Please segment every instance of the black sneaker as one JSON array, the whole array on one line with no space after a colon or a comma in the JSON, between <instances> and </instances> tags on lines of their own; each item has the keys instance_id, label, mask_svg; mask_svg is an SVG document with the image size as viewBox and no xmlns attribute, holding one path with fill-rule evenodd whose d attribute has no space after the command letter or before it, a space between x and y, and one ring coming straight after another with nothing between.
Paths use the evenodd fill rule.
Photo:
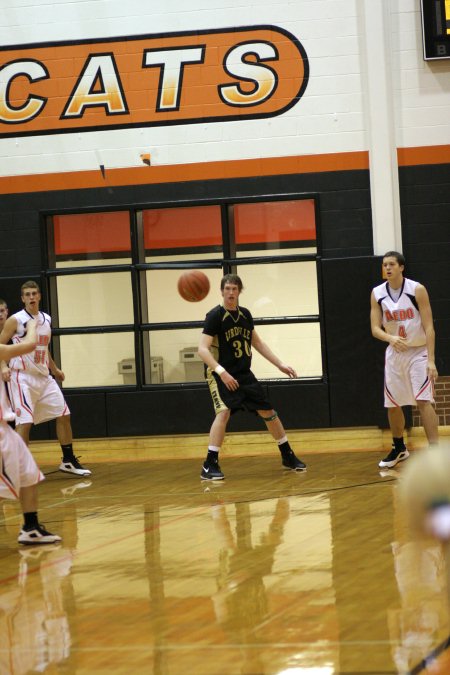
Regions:
<instances>
[{"instance_id":1,"label":"black sneaker","mask_svg":"<svg viewBox=\"0 0 450 675\"><path fill-rule=\"evenodd\" d=\"M21 529L18 539L18 543L27 545L46 544L53 544L61 542L61 536L50 533L46 530L43 525L39 524L35 527L30 529Z\"/></svg>"},{"instance_id":2,"label":"black sneaker","mask_svg":"<svg viewBox=\"0 0 450 675\"><path fill-rule=\"evenodd\" d=\"M291 449L286 453L282 453L282 465L284 469L298 471L306 471L306 466L300 459L299 460Z\"/></svg>"},{"instance_id":3,"label":"black sneaker","mask_svg":"<svg viewBox=\"0 0 450 675\"><path fill-rule=\"evenodd\" d=\"M86 469L81 465L76 457L72 457L69 461L65 461L62 457L62 461L58 469L63 472L68 473L79 476L87 476L91 475L91 471L88 469Z\"/></svg>"},{"instance_id":4,"label":"black sneaker","mask_svg":"<svg viewBox=\"0 0 450 675\"><path fill-rule=\"evenodd\" d=\"M381 468L387 467L388 468L392 468L398 463L405 460L409 457L409 453L406 447L402 449L397 450L393 444L392 449L388 455L384 459L379 462L378 466Z\"/></svg>"},{"instance_id":5,"label":"black sneaker","mask_svg":"<svg viewBox=\"0 0 450 675\"><path fill-rule=\"evenodd\" d=\"M201 480L210 480L215 481L224 479L224 474L221 472L220 467L217 461L208 461L206 459L202 467L201 476Z\"/></svg>"}]
</instances>

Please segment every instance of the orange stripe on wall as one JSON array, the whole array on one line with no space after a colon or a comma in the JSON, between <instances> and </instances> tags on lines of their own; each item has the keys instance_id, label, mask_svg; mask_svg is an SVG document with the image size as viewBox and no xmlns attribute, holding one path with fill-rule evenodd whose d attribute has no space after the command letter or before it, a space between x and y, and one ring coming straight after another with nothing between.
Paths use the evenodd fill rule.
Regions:
<instances>
[{"instance_id":1,"label":"orange stripe on wall","mask_svg":"<svg viewBox=\"0 0 450 675\"><path fill-rule=\"evenodd\" d=\"M105 178L99 170L4 177L0 177L0 194L13 194L46 191L153 184L199 180L292 174L331 172L369 169L369 151L335 153L287 157L248 159L229 161L182 164L166 166L139 166L128 168L105 169ZM407 166L450 163L450 145L409 148L399 148L397 152L398 166Z\"/></svg>"},{"instance_id":2,"label":"orange stripe on wall","mask_svg":"<svg viewBox=\"0 0 450 675\"><path fill-rule=\"evenodd\" d=\"M437 146L420 147L402 148L398 148L397 150L398 166L404 166L424 165L433 164L445 164L450 163L450 145L441 145Z\"/></svg>"},{"instance_id":3,"label":"orange stripe on wall","mask_svg":"<svg viewBox=\"0 0 450 675\"><path fill-rule=\"evenodd\" d=\"M152 184L187 181L288 174L369 169L368 151L287 157L267 158L215 162L184 164L165 166L142 166L119 169L106 169L104 179L100 170L4 177L0 177L0 194L9 194L45 191Z\"/></svg>"}]
</instances>

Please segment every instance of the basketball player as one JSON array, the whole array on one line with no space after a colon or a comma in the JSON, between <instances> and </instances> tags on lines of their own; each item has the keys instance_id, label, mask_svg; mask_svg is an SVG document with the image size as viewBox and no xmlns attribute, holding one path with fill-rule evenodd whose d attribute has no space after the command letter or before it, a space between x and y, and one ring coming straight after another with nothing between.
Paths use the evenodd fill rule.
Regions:
<instances>
[{"instance_id":1,"label":"basketball player","mask_svg":"<svg viewBox=\"0 0 450 675\"><path fill-rule=\"evenodd\" d=\"M405 421L402 406L407 405L418 406L429 445L438 443L438 419L432 404L434 400L434 383L438 375L435 363L435 335L431 308L428 294L424 286L403 276L405 261L403 254L391 250L383 256L383 267L387 281L373 289L371 297L371 328L373 337L388 343L385 361L385 375L384 398L393 439L392 451L379 463L379 467L392 467L408 458L409 454L403 439Z\"/></svg>"},{"instance_id":2,"label":"basketball player","mask_svg":"<svg viewBox=\"0 0 450 675\"><path fill-rule=\"evenodd\" d=\"M38 505L37 484L45 479L37 466L29 450L19 435L8 426L7 422L14 418L6 394L4 381L0 380L0 499L19 499L25 520L17 541L22 544L52 544L62 541L60 537L49 532L38 522ZM6 361L11 358L18 358L34 350L37 343L36 324L34 320L29 320L27 324L27 333L20 342L12 345L0 345L0 358Z\"/></svg>"},{"instance_id":3,"label":"basketball player","mask_svg":"<svg viewBox=\"0 0 450 675\"><path fill-rule=\"evenodd\" d=\"M35 319L37 326L37 345L35 350L25 356L14 357L9 364L9 390L11 402L16 415L16 430L28 446L31 426L56 418L56 431L63 455L59 470L77 476L89 476L91 471L83 467L74 455L72 444L73 440L69 409L61 391L54 378L63 382L64 372L58 368L49 353L48 348L51 337L51 319L49 315L39 310L41 295L38 283L29 280L21 286L21 297L25 307L7 319L0 337L0 343L5 344L12 340L14 344L20 344L24 337L27 323L31 319Z\"/></svg>"},{"instance_id":4,"label":"basketball player","mask_svg":"<svg viewBox=\"0 0 450 675\"><path fill-rule=\"evenodd\" d=\"M8 316L8 309L7 304L4 300L0 298L0 333L3 329L3 327L6 320Z\"/></svg>"},{"instance_id":5,"label":"basketball player","mask_svg":"<svg viewBox=\"0 0 450 675\"><path fill-rule=\"evenodd\" d=\"M0 334L3 329L4 324L8 316L8 309L6 301L0 298ZM5 377L9 379L9 373L6 362L1 359L0 364L1 371L6 373Z\"/></svg>"},{"instance_id":6,"label":"basketball player","mask_svg":"<svg viewBox=\"0 0 450 675\"><path fill-rule=\"evenodd\" d=\"M244 409L257 413L264 421L269 431L279 447L284 468L296 471L305 471L306 465L296 457L290 446L282 423L267 397L262 387L250 369L253 348L282 372L292 378L298 377L295 370L281 361L263 341L255 330L252 316L249 310L239 306L238 302L243 286L239 276L230 273L221 279L221 291L224 304L216 306L206 316L198 351L199 355L207 367L206 377L209 387L216 416L210 430L208 452L200 474L203 480L222 480L224 476L218 462L219 453L225 434L230 415L237 410Z\"/></svg>"}]
</instances>

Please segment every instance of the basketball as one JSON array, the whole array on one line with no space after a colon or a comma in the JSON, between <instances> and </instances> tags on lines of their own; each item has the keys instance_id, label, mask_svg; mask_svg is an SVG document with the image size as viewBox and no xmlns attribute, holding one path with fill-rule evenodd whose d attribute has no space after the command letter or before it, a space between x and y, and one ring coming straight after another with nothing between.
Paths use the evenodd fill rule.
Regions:
<instances>
[{"instance_id":1,"label":"basketball","mask_svg":"<svg viewBox=\"0 0 450 675\"><path fill-rule=\"evenodd\" d=\"M178 280L178 292L184 300L191 302L198 302L204 299L208 295L210 288L210 283L208 277L202 272L198 270L191 270L183 273Z\"/></svg>"}]
</instances>

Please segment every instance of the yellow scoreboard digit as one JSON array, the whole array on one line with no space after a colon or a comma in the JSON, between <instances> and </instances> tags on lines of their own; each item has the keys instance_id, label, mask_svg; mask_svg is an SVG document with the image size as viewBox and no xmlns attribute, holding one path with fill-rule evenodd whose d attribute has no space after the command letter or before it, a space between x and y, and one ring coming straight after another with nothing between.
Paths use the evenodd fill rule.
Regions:
<instances>
[{"instance_id":1,"label":"yellow scoreboard digit","mask_svg":"<svg viewBox=\"0 0 450 675\"><path fill-rule=\"evenodd\" d=\"M450 0L445 0L445 11L446 27L446 31L449 36L450 34Z\"/></svg>"}]
</instances>

